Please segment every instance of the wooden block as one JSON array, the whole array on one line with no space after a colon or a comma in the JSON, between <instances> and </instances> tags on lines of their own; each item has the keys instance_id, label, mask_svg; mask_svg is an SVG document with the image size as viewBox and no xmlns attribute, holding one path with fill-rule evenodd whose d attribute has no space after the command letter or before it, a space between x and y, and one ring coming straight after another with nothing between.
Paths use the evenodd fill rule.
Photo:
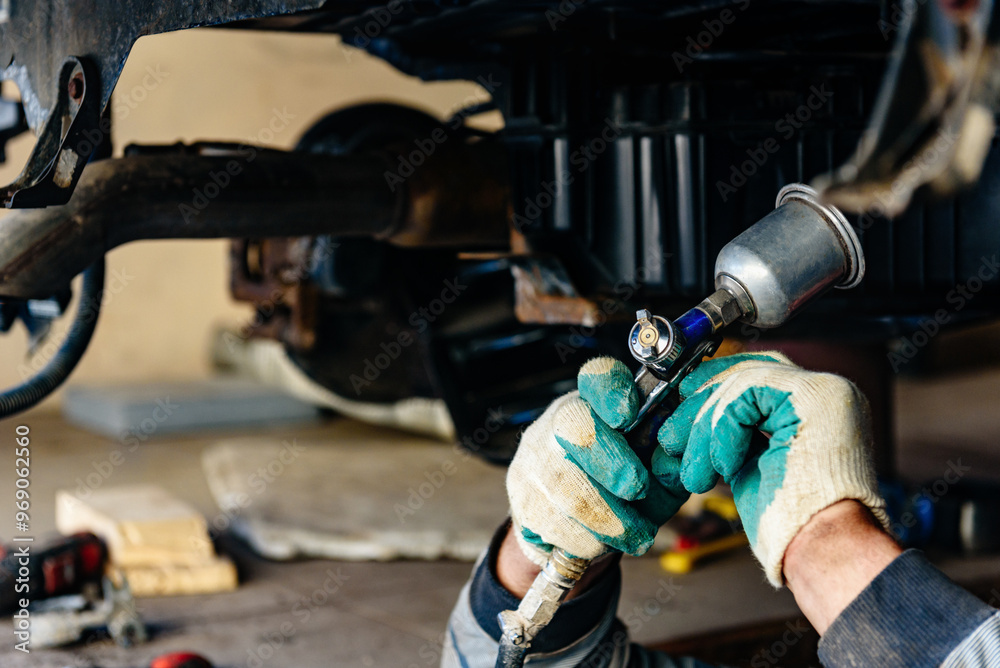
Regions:
<instances>
[{"instance_id":1,"label":"wooden block","mask_svg":"<svg viewBox=\"0 0 1000 668\"><path fill-rule=\"evenodd\" d=\"M111 563L120 566L197 565L212 562L215 558L204 517L188 504L155 485L132 485L97 489L84 501L65 490L58 491L56 501L56 523L60 532L67 534L83 531L93 532L107 543Z\"/></svg>"},{"instance_id":2,"label":"wooden block","mask_svg":"<svg viewBox=\"0 0 1000 668\"><path fill-rule=\"evenodd\" d=\"M195 565L129 566L118 569L127 580L134 597L148 597L211 593L235 590L238 585L237 571L234 564L226 557L216 557L207 562Z\"/></svg>"}]
</instances>

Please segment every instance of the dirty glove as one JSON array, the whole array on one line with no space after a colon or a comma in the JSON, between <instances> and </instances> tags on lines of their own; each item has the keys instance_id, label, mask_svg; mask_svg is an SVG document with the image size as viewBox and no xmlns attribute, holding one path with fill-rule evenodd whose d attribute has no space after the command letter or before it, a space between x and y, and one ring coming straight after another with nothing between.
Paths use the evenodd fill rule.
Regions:
<instances>
[{"instance_id":1,"label":"dirty glove","mask_svg":"<svg viewBox=\"0 0 1000 668\"><path fill-rule=\"evenodd\" d=\"M814 514L840 500L855 499L869 507L881 524L888 526L884 500L879 495L869 454L871 438L867 400L853 384L837 375L804 371L777 352L734 355L703 363L680 384L681 405L661 428L658 437L661 447L653 457L653 473L673 480L677 455L683 457L679 476L684 487L694 493L707 492L721 477L732 486L735 502L752 548L774 587L782 585L782 562L789 543ZM757 429L769 436L767 447L761 451L750 449L751 437Z\"/></svg>"},{"instance_id":2,"label":"dirty glove","mask_svg":"<svg viewBox=\"0 0 1000 668\"><path fill-rule=\"evenodd\" d=\"M555 545L576 557L593 559L611 548L635 555L643 554L652 544L658 527L672 516L688 497L676 478L664 477L665 484L652 477L618 431L636 417L640 400L630 372L622 362L604 356L585 363L578 374L578 391L560 397L525 431L506 478L515 535L526 556L541 567ZM679 470L680 458L673 460L675 470Z\"/></svg>"}]
</instances>

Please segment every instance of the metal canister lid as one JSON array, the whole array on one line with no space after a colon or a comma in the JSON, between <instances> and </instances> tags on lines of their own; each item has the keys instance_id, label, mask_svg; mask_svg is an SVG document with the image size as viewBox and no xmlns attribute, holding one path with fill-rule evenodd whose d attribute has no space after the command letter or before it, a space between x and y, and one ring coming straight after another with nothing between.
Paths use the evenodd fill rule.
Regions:
<instances>
[{"instance_id":1,"label":"metal canister lid","mask_svg":"<svg viewBox=\"0 0 1000 668\"><path fill-rule=\"evenodd\" d=\"M782 188L777 195L776 208L792 200L801 201L820 213L823 218L835 231L840 239L849 263L848 270L842 280L835 287L839 289L849 289L858 286L864 277L866 268L864 255L861 244L853 228L839 209L831 205L822 203L816 190L807 185L799 183L791 183Z\"/></svg>"}]
</instances>

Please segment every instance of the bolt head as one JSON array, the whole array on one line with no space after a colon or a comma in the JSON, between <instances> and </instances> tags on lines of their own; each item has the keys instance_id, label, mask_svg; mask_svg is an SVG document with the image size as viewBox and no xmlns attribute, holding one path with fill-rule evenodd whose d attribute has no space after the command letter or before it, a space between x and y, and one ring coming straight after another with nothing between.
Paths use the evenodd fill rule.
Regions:
<instances>
[{"instance_id":1,"label":"bolt head","mask_svg":"<svg viewBox=\"0 0 1000 668\"><path fill-rule=\"evenodd\" d=\"M69 80L68 85L68 92L70 97L75 101L80 99L83 95L84 85L82 75L76 75Z\"/></svg>"}]
</instances>

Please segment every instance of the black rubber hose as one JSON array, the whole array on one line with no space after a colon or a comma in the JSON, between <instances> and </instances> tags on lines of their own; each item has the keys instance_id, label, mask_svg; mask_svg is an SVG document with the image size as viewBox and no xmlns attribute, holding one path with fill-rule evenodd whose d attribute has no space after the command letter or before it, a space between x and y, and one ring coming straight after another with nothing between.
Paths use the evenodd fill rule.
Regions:
<instances>
[{"instance_id":1,"label":"black rubber hose","mask_svg":"<svg viewBox=\"0 0 1000 668\"><path fill-rule=\"evenodd\" d=\"M105 262L103 256L83 272L83 281L78 309L71 327L63 343L49 362L31 378L19 385L0 393L0 420L32 407L47 396L64 382L80 361L91 339L96 326L103 296L105 277Z\"/></svg>"},{"instance_id":2,"label":"black rubber hose","mask_svg":"<svg viewBox=\"0 0 1000 668\"><path fill-rule=\"evenodd\" d=\"M495 664L495 668L521 668L525 664L527 648L523 645L515 645L504 636L501 639L498 649L498 656Z\"/></svg>"}]
</instances>

